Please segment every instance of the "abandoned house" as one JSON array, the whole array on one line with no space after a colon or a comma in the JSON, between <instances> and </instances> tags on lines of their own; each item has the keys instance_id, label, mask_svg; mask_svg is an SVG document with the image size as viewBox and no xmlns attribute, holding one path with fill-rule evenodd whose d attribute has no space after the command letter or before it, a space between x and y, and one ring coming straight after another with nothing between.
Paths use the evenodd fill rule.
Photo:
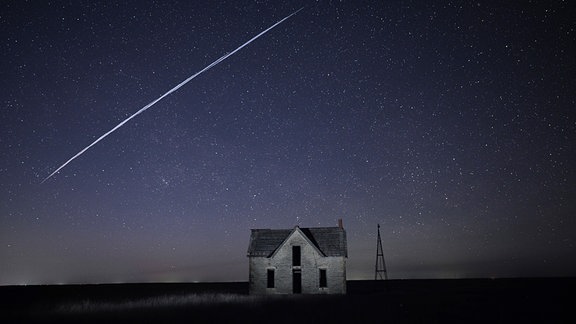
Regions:
<instances>
[{"instance_id":1,"label":"abandoned house","mask_svg":"<svg viewBox=\"0 0 576 324\"><path fill-rule=\"evenodd\" d=\"M346 233L342 226L342 221L338 220L339 227L301 228L297 226L292 229L252 229L248 251L249 265L249 294L346 294L346 268L347 248Z\"/></svg>"}]
</instances>

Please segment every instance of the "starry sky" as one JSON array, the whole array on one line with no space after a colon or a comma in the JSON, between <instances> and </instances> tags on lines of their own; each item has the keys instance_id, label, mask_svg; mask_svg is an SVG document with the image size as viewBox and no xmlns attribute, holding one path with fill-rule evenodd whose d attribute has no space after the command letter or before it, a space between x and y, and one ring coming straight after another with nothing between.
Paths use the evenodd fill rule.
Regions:
<instances>
[{"instance_id":1,"label":"starry sky","mask_svg":"<svg viewBox=\"0 0 576 324\"><path fill-rule=\"evenodd\" d=\"M576 10L566 1L218 1L8 1L0 3L0 285L27 284L197 281L247 281L248 275L247 247L251 228L333 227L341 217L348 236L348 279L373 279L376 253L376 227L380 224L388 275L392 279L559 276L576 276L576 148ZM90 149L42 184L42 180L84 147L166 91L303 6L303 10L147 110Z\"/></svg>"}]
</instances>

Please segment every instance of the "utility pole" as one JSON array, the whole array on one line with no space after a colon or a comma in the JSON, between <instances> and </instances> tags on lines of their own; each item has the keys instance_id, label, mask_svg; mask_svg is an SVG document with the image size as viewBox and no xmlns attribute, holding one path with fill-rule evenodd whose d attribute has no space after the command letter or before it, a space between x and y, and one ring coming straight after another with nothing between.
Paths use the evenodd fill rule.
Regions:
<instances>
[{"instance_id":1,"label":"utility pole","mask_svg":"<svg viewBox=\"0 0 576 324\"><path fill-rule=\"evenodd\" d=\"M383 252L380 231L380 226L378 223L377 230L377 251L376 258L375 275L375 279L373 280L381 280L388 279L387 273Z\"/></svg>"}]
</instances>

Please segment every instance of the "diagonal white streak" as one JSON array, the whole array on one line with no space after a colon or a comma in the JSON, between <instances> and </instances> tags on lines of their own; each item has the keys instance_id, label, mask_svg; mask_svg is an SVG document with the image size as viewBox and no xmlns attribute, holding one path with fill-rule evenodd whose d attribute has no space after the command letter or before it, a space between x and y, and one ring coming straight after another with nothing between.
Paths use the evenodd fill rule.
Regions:
<instances>
[{"instance_id":1,"label":"diagonal white streak","mask_svg":"<svg viewBox=\"0 0 576 324\"><path fill-rule=\"evenodd\" d=\"M57 173L63 168L96 144L121 127L132 119L145 111L164 98L177 90L199 75L217 65L249 44L294 15L300 11L305 7L303 7L282 19L258 34L231 52L224 55L201 70L183 81L159 97L143 107L135 113L124 120L90 144L76 154L59 167L40 183L43 183Z\"/></svg>"}]
</instances>

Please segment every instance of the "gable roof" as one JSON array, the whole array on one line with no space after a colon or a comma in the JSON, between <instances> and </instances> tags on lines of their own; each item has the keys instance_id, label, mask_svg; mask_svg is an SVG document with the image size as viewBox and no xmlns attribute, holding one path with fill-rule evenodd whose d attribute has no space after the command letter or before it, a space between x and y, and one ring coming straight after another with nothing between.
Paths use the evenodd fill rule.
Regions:
<instances>
[{"instance_id":1,"label":"gable roof","mask_svg":"<svg viewBox=\"0 0 576 324\"><path fill-rule=\"evenodd\" d=\"M294 229L252 229L248 251L248 256L266 257L270 257L294 231L299 230L320 252L326 256L342 256L347 257L347 245L345 229L337 227L299 228L297 225Z\"/></svg>"},{"instance_id":2,"label":"gable roof","mask_svg":"<svg viewBox=\"0 0 576 324\"><path fill-rule=\"evenodd\" d=\"M299 227L300 226L295 226L293 230L290 233L284 240L275 250L269 257L273 257L280 248L282 246L288 241L290 237L294 235L295 232L298 232L310 246L312 246L321 256L326 257L327 255L322 252L319 248L317 244L317 243L311 241L307 234L304 233Z\"/></svg>"}]
</instances>

